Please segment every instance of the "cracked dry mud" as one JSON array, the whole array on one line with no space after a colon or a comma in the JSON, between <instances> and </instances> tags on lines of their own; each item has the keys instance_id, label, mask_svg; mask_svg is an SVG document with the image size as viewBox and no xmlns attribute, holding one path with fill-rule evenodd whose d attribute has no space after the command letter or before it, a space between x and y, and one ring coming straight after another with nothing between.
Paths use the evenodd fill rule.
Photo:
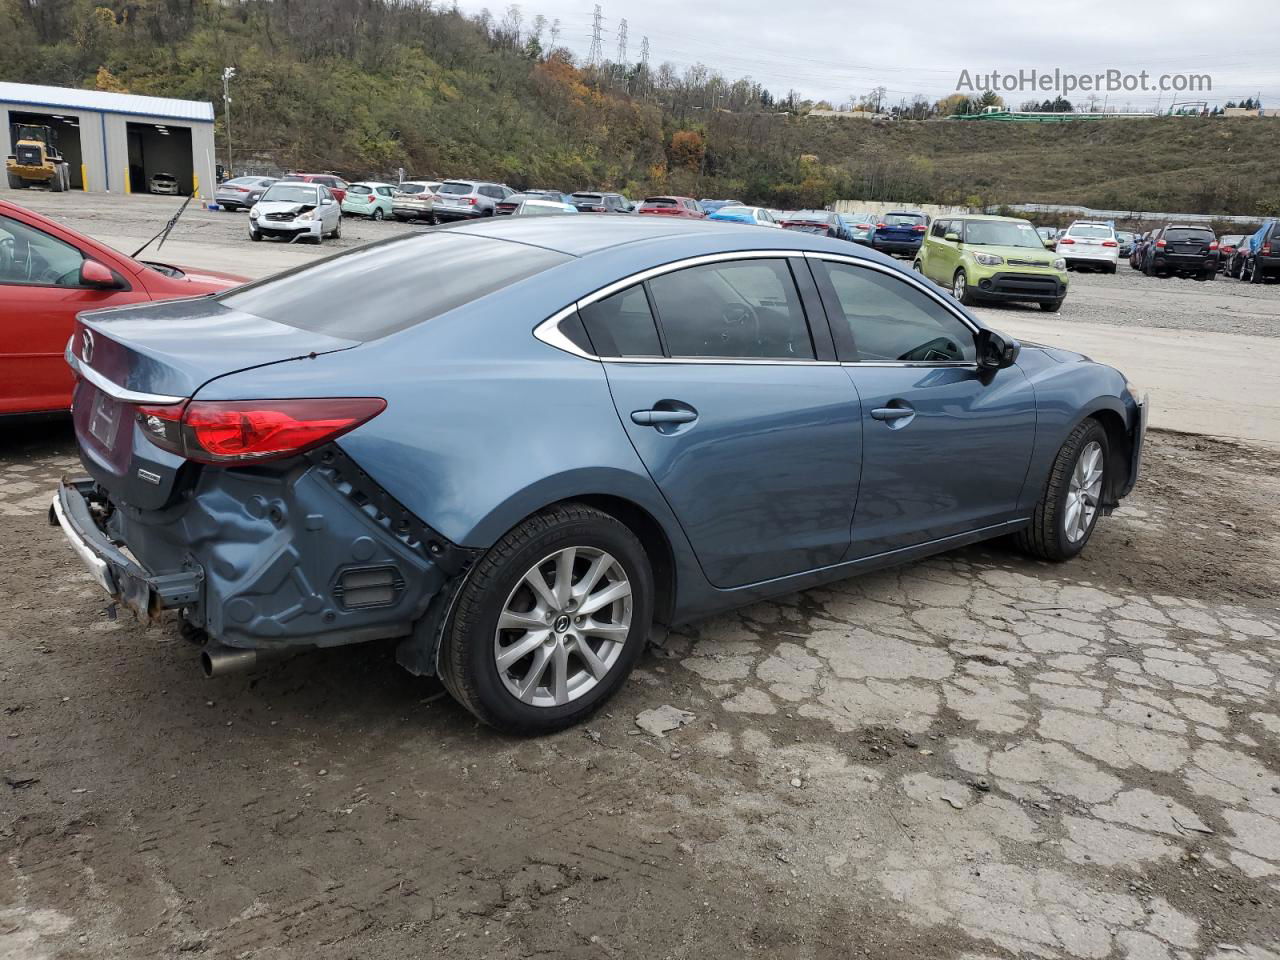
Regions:
<instances>
[{"instance_id":1,"label":"cracked dry mud","mask_svg":"<svg viewBox=\"0 0 1280 960\"><path fill-rule=\"evenodd\" d=\"M534 742L502 738L475 724L431 683L399 673L382 647L331 651L278 664L264 673L206 682L176 630L105 618L103 600L43 518L52 479L74 466L63 427L29 434L0 451L4 783L0 783L0 957L491 958L1062 958L1280 960L1280 611L1277 607L1279 456L1256 449L1154 433L1141 486L1073 564L1041 565L995 543L765 603L676 632L650 654L617 700L584 728ZM696 717L660 740L636 729L635 715L667 703Z\"/></svg>"}]
</instances>

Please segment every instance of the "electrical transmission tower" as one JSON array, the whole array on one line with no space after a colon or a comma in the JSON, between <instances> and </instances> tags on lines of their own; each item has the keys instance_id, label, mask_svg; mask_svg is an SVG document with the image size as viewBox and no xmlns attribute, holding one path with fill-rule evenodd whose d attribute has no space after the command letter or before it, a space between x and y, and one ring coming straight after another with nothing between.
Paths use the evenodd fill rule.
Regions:
<instances>
[{"instance_id":1,"label":"electrical transmission tower","mask_svg":"<svg viewBox=\"0 0 1280 960\"><path fill-rule=\"evenodd\" d=\"M650 53L649 38L644 36L641 43L640 68L638 76L641 95L647 93L649 81L649 63Z\"/></svg>"},{"instance_id":2,"label":"electrical transmission tower","mask_svg":"<svg viewBox=\"0 0 1280 960\"><path fill-rule=\"evenodd\" d=\"M624 18L620 20L618 32L618 40L616 62L622 65L627 64L628 27L628 21Z\"/></svg>"},{"instance_id":3,"label":"electrical transmission tower","mask_svg":"<svg viewBox=\"0 0 1280 960\"><path fill-rule=\"evenodd\" d=\"M601 6L597 3L594 7L592 34L592 39L588 56L588 62L591 67L599 67L603 59L602 40L603 20Z\"/></svg>"}]
</instances>

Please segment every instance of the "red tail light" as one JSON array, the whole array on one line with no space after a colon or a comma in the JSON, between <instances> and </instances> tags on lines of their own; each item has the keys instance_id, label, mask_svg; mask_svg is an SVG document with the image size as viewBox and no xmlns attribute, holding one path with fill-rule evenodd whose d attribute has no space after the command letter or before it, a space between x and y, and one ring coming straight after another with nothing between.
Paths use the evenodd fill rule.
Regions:
<instances>
[{"instance_id":1,"label":"red tail light","mask_svg":"<svg viewBox=\"0 0 1280 960\"><path fill-rule=\"evenodd\" d=\"M474 197L462 197L463 202L469 205L473 205L477 203L477 199Z\"/></svg>"},{"instance_id":2,"label":"red tail light","mask_svg":"<svg viewBox=\"0 0 1280 960\"><path fill-rule=\"evenodd\" d=\"M1113 240L1108 240L1103 242L1102 246L1107 247L1118 247L1118 243Z\"/></svg>"},{"instance_id":3,"label":"red tail light","mask_svg":"<svg viewBox=\"0 0 1280 960\"><path fill-rule=\"evenodd\" d=\"M922 225L915 225L913 228L914 231L923 233L926 229L926 226L921 224Z\"/></svg>"},{"instance_id":4,"label":"red tail light","mask_svg":"<svg viewBox=\"0 0 1280 960\"><path fill-rule=\"evenodd\" d=\"M886 224L884 223L877 223L876 226L877 229L882 229L886 228Z\"/></svg>"},{"instance_id":5,"label":"red tail light","mask_svg":"<svg viewBox=\"0 0 1280 960\"><path fill-rule=\"evenodd\" d=\"M1164 239L1160 239L1156 241L1155 246L1158 248L1165 248L1167 244Z\"/></svg>"},{"instance_id":6,"label":"red tail light","mask_svg":"<svg viewBox=\"0 0 1280 960\"><path fill-rule=\"evenodd\" d=\"M1271 255L1272 247L1271 243L1264 243L1261 248L1261 255L1266 256Z\"/></svg>"},{"instance_id":7,"label":"red tail light","mask_svg":"<svg viewBox=\"0 0 1280 960\"><path fill-rule=\"evenodd\" d=\"M138 412L146 435L156 445L196 462L230 465L263 461L293 456L334 439L375 417L385 409L386 401L380 398L332 398L241 401L196 401L165 407L139 407Z\"/></svg>"},{"instance_id":8,"label":"red tail light","mask_svg":"<svg viewBox=\"0 0 1280 960\"><path fill-rule=\"evenodd\" d=\"M1071 245L1075 243L1074 239L1066 238L1062 238L1057 242L1061 245Z\"/></svg>"},{"instance_id":9,"label":"red tail light","mask_svg":"<svg viewBox=\"0 0 1280 960\"><path fill-rule=\"evenodd\" d=\"M1219 249L1219 244L1216 242L1211 242L1208 247L1209 251L1214 251Z\"/></svg>"}]
</instances>

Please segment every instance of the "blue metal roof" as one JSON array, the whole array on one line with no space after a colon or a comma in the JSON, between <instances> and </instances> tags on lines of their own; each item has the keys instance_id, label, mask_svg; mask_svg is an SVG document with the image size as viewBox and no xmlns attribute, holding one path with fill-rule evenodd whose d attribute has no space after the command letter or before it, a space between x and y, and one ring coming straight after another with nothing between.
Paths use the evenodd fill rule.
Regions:
<instances>
[{"instance_id":1,"label":"blue metal roof","mask_svg":"<svg viewBox=\"0 0 1280 960\"><path fill-rule=\"evenodd\" d=\"M83 110L182 120L192 122L211 122L215 119L212 102L185 100L73 88L5 82L0 82L0 103L50 109Z\"/></svg>"}]
</instances>

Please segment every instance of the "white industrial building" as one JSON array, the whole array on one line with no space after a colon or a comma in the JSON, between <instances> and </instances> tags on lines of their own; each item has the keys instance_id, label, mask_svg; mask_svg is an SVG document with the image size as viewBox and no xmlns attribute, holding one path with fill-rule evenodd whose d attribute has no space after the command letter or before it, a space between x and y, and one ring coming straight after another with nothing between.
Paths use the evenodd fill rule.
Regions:
<instances>
[{"instance_id":1,"label":"white industrial building","mask_svg":"<svg viewBox=\"0 0 1280 960\"><path fill-rule=\"evenodd\" d=\"M215 188L214 115L212 103L61 87L0 82L0 115L3 119L4 154L13 154L13 133L18 122L52 127L56 144L69 163L71 189L123 193L147 193L151 176L164 172L177 178L180 193L210 198ZM0 189L10 189L1 176Z\"/></svg>"}]
</instances>

